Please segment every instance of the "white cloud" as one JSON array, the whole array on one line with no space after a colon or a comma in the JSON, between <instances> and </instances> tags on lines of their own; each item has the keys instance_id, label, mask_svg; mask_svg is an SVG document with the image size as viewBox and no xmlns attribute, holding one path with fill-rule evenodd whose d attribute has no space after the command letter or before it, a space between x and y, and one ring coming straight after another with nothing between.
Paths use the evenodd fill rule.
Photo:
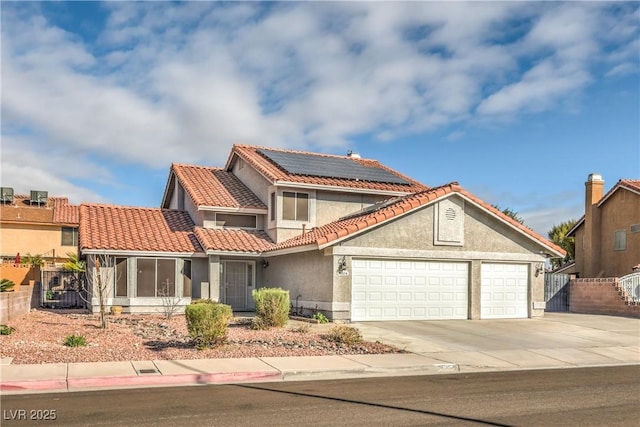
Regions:
<instances>
[{"instance_id":1,"label":"white cloud","mask_svg":"<svg viewBox=\"0 0 640 427\"><path fill-rule=\"evenodd\" d=\"M520 114L556 108L596 79L594 65L605 63L611 76L637 71L638 8L585 3L356 3L219 3L215 2L157 3L110 2L102 6L109 17L94 46L78 35L63 30L34 7L2 7L2 77L3 145L7 130L28 129L37 137L23 139L26 149L33 151L37 140L71 153L76 160L102 155L111 162L165 168L171 161L222 164L233 142L320 149L347 146L352 135L368 134L386 140L487 117L517 118ZM6 149L2 157L3 170L18 161L18 153ZM75 176L65 170L55 178L70 184Z\"/></svg>"}]
</instances>

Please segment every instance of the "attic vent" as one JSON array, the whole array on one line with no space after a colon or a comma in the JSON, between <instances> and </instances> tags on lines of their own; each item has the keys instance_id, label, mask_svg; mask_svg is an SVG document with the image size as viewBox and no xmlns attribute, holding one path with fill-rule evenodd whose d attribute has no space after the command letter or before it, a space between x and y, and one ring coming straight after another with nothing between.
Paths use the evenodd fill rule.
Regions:
<instances>
[{"instance_id":1,"label":"attic vent","mask_svg":"<svg viewBox=\"0 0 640 427\"><path fill-rule=\"evenodd\" d=\"M445 212L445 216L447 220L452 221L456 218L456 213L454 209L450 207L448 208L447 208Z\"/></svg>"},{"instance_id":2,"label":"attic vent","mask_svg":"<svg viewBox=\"0 0 640 427\"><path fill-rule=\"evenodd\" d=\"M14 199L14 192L13 188L7 187L0 187L0 202L5 203L12 203Z\"/></svg>"},{"instance_id":3,"label":"attic vent","mask_svg":"<svg viewBox=\"0 0 640 427\"><path fill-rule=\"evenodd\" d=\"M46 204L48 200L48 192L46 191L41 191L31 190L30 195L30 204Z\"/></svg>"}]
</instances>

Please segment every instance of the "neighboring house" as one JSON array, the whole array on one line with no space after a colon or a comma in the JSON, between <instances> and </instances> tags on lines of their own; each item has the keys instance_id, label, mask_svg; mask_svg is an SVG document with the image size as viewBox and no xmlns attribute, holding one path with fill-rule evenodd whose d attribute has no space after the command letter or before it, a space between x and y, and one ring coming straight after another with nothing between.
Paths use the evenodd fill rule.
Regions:
<instances>
[{"instance_id":1,"label":"neighboring house","mask_svg":"<svg viewBox=\"0 0 640 427\"><path fill-rule=\"evenodd\" d=\"M621 179L604 195L604 181L599 174L590 174L585 185L585 214L566 235L575 237L575 266L567 272L575 274L582 278L619 277L632 273L632 269L640 263L640 180Z\"/></svg>"},{"instance_id":2,"label":"neighboring house","mask_svg":"<svg viewBox=\"0 0 640 427\"><path fill-rule=\"evenodd\" d=\"M172 164L160 209L148 209L92 205L82 205L80 241L83 254L106 254L116 257L116 295L108 302L126 306L128 311L159 311L158 287L161 282L173 283L175 298L209 298L227 303L237 311L253 309L251 291L261 287L281 287L290 291L292 306L321 311L336 320L524 318L544 315L543 269L546 257L563 257L565 251L453 183L432 189L373 160L362 159L357 155L337 156L235 144L224 168Z\"/></svg>"},{"instance_id":3,"label":"neighboring house","mask_svg":"<svg viewBox=\"0 0 640 427\"><path fill-rule=\"evenodd\" d=\"M48 197L47 192L39 191L32 191L30 196L13 194L13 189L6 187L1 187L2 199L0 206L0 231L1 255L3 259L14 260L19 253L23 258L26 254L42 256L44 260L51 262L66 260L68 251L77 254L78 247L79 206L69 204L67 198L61 197Z\"/></svg>"}]
</instances>

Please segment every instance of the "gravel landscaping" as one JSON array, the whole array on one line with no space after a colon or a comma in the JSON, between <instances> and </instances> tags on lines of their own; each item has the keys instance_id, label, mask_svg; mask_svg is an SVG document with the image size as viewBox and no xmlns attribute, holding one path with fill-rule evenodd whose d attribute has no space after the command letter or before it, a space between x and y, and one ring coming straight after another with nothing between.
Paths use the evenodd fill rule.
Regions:
<instances>
[{"instance_id":1,"label":"gravel landscaping","mask_svg":"<svg viewBox=\"0 0 640 427\"><path fill-rule=\"evenodd\" d=\"M229 326L226 342L214 348L197 350L192 343L187 331L184 315L175 315L169 319L159 315L140 315L122 314L118 316L108 316L108 329L100 330L98 316L70 310L34 310L29 313L8 323L16 330L10 335L0 335L0 356L13 358L11 364L23 364L157 360L264 357L399 353L404 351L391 346L365 341L349 346L327 340L324 336L332 324L313 324L292 320L283 328L276 328L264 331L250 329L251 318L235 317ZM86 347L67 347L62 344L68 335L80 335L86 338Z\"/></svg>"}]
</instances>

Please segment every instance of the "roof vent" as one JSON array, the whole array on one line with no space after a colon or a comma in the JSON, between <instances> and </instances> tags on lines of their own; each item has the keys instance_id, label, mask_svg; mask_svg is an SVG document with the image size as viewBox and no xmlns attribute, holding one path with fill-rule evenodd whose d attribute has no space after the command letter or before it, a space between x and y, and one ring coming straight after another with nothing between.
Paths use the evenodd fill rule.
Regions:
<instances>
[{"instance_id":1,"label":"roof vent","mask_svg":"<svg viewBox=\"0 0 640 427\"><path fill-rule=\"evenodd\" d=\"M361 158L360 154L351 150L350 149L347 153L347 157L359 159Z\"/></svg>"},{"instance_id":2,"label":"roof vent","mask_svg":"<svg viewBox=\"0 0 640 427\"><path fill-rule=\"evenodd\" d=\"M0 187L0 202L5 203L13 203L14 197L14 192L13 188L7 187Z\"/></svg>"},{"instance_id":3,"label":"roof vent","mask_svg":"<svg viewBox=\"0 0 640 427\"><path fill-rule=\"evenodd\" d=\"M30 195L30 204L35 204L39 205L42 204L46 204L48 200L48 193L47 191L43 191L31 190Z\"/></svg>"}]
</instances>

